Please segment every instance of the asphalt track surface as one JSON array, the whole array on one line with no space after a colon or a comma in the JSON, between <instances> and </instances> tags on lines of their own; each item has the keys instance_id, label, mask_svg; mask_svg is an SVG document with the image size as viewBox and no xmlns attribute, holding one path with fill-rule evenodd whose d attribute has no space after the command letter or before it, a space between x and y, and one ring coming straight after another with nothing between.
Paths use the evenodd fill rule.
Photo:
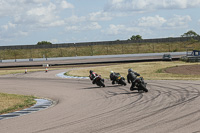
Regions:
<instances>
[{"instance_id":1,"label":"asphalt track surface","mask_svg":"<svg viewBox=\"0 0 200 133\"><path fill-rule=\"evenodd\" d=\"M150 91L147 93L139 93L136 91L132 92L129 90L130 84L126 86L112 85L110 80L105 80L106 88L100 88L94 85L87 79L63 79L55 76L57 74L70 69L65 70L58 70L48 71L48 73L42 72L34 72L26 74L16 74L1 76L0 79L0 92L6 93L17 94L32 95L51 99L57 102L55 106L40 111L14 118L2 120L0 120L0 133L82 133L138 133L170 133L196 133L200 132L200 82L198 81L183 81L173 80L147 81L147 87Z\"/></svg>"},{"instance_id":2,"label":"asphalt track surface","mask_svg":"<svg viewBox=\"0 0 200 133\"><path fill-rule=\"evenodd\" d=\"M145 93L130 92L129 89L130 85L124 86L112 85L109 80L105 80L106 88L101 88L97 87L87 80L83 79L60 79L54 75L64 70L55 70L47 73L41 72L37 72L25 74L20 74L1 76L0 81L1 86L0 91L2 92L16 94L33 95L52 99L58 103L56 105L47 109L19 117L4 120L0 120L0 132L3 133L80 133L92 133L96 132L101 133L120 133L124 132L129 133L137 132L146 133L154 132L164 133L175 132L180 133L195 133L200 132L200 105L199 107L200 99L200 81L147 81L149 92Z\"/></svg>"}]
</instances>

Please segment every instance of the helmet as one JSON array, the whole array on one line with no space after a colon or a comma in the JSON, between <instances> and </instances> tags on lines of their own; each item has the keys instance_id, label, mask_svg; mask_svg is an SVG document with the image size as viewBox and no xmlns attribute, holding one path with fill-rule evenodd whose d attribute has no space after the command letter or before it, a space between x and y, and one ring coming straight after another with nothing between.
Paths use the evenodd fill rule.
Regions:
<instances>
[{"instance_id":1,"label":"helmet","mask_svg":"<svg viewBox=\"0 0 200 133\"><path fill-rule=\"evenodd\" d=\"M92 70L89 71L91 75L93 72Z\"/></svg>"},{"instance_id":2,"label":"helmet","mask_svg":"<svg viewBox=\"0 0 200 133\"><path fill-rule=\"evenodd\" d=\"M115 73L112 71L110 71L110 73Z\"/></svg>"},{"instance_id":3,"label":"helmet","mask_svg":"<svg viewBox=\"0 0 200 133\"><path fill-rule=\"evenodd\" d=\"M128 73L133 72L133 71L130 67L128 70Z\"/></svg>"}]
</instances>

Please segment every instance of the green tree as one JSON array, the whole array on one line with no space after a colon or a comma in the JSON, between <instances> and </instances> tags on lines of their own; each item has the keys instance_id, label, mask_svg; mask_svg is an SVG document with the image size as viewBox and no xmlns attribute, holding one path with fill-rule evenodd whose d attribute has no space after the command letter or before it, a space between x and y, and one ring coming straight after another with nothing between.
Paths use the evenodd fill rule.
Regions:
<instances>
[{"instance_id":1,"label":"green tree","mask_svg":"<svg viewBox=\"0 0 200 133\"><path fill-rule=\"evenodd\" d=\"M48 45L53 43L46 41L40 41L42 42L38 42L37 45Z\"/></svg>"},{"instance_id":2,"label":"green tree","mask_svg":"<svg viewBox=\"0 0 200 133\"><path fill-rule=\"evenodd\" d=\"M134 35L129 39L132 40L142 40L142 36L138 35Z\"/></svg>"},{"instance_id":3,"label":"green tree","mask_svg":"<svg viewBox=\"0 0 200 133\"><path fill-rule=\"evenodd\" d=\"M185 33L182 35L180 36L183 37L198 37L199 35L195 32L193 30L189 30L189 31Z\"/></svg>"}]
</instances>

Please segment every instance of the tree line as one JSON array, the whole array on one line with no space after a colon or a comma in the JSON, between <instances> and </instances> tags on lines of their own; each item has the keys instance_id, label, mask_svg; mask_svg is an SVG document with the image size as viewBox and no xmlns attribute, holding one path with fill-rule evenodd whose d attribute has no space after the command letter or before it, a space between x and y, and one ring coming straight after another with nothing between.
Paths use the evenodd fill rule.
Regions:
<instances>
[{"instance_id":1,"label":"tree line","mask_svg":"<svg viewBox=\"0 0 200 133\"><path fill-rule=\"evenodd\" d=\"M180 36L183 37L199 37L200 35L195 32L196 31L190 30L187 32ZM142 40L142 36L140 35L134 35L130 37L131 38L127 40Z\"/></svg>"},{"instance_id":2,"label":"tree line","mask_svg":"<svg viewBox=\"0 0 200 133\"><path fill-rule=\"evenodd\" d=\"M190 30L189 31L185 33L182 35L180 36L183 37L199 37L200 35L195 32L196 31ZM142 36L140 35L133 35L127 40L142 40ZM53 44L51 42L47 41L42 41L40 42L39 42L35 45L46 45Z\"/></svg>"}]
</instances>

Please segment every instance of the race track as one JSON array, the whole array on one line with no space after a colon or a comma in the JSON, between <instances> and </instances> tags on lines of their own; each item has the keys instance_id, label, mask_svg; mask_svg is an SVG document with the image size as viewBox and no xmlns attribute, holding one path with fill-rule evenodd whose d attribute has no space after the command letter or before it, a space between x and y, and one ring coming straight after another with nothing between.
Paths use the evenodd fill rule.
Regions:
<instances>
[{"instance_id":1,"label":"race track","mask_svg":"<svg viewBox=\"0 0 200 133\"><path fill-rule=\"evenodd\" d=\"M97 87L88 80L86 79L64 79L54 76L58 73L63 72L63 70L54 70L47 73L41 72L37 72L25 74L20 74L1 76L0 79L0 92L16 94L32 95L51 99L57 102L57 104L47 109L19 117L12 118L10 119L0 120L0 133L134 133L191 133L196 133L200 132L200 81L164 81L166 80L158 81L147 81L149 90L149 92L140 94L136 92L130 92L129 89L130 85L125 86L112 85L109 80L105 80L106 88L101 88Z\"/></svg>"}]
</instances>

